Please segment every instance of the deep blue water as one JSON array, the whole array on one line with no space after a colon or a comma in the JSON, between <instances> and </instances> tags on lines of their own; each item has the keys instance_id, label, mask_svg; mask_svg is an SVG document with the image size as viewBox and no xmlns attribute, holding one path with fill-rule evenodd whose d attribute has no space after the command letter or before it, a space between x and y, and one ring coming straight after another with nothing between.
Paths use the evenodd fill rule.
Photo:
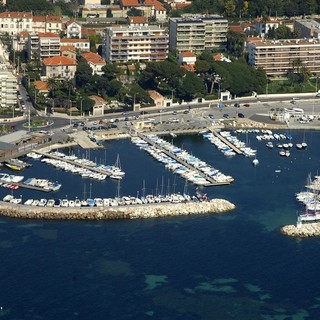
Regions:
<instances>
[{"instance_id":1,"label":"deep blue water","mask_svg":"<svg viewBox=\"0 0 320 320\"><path fill-rule=\"evenodd\" d=\"M291 239L280 234L279 229L283 224L296 223L296 213L300 208L294 197L294 193L300 191L306 183L308 173L318 174L320 155L319 150L320 132L305 132L308 149L304 151L293 149L290 158L280 158L277 149L269 150L251 134L240 136L258 150L260 165L252 167L252 159L239 156L227 159L207 141L198 136L184 136L173 139L176 145L181 146L236 179L231 186L204 188L210 196L228 199L238 207L233 212L220 215L207 215L126 221L31 221L0 218L0 318L7 319L168 319L320 319L320 288L318 284L320 257L320 239ZM126 175L121 184L121 195L134 195L141 190L144 179L147 193L155 192L163 179L165 191L170 186L171 190L183 191L184 183L180 178L176 178L160 164L126 140L120 140L106 143L106 150L90 150L90 158L99 162L114 163L118 153ZM82 198L85 187L88 198L90 189L94 197L114 196L117 191L117 183L113 181L98 182L60 171L38 161L30 161L34 166L24 171L26 177L47 178L60 181L64 186L54 197ZM17 190L14 195L26 198L40 198L47 195L26 190ZM294 143L303 141L303 132L292 132ZM64 150L89 156L88 152L75 148ZM1 188L0 198L8 192ZM194 187L189 184L189 192L193 193Z\"/></svg>"}]
</instances>

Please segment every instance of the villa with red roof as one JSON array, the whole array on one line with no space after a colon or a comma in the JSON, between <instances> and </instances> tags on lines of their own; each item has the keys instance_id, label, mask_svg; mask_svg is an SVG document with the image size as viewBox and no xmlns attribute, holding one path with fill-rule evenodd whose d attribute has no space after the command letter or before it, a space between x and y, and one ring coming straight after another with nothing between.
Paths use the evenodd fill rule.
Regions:
<instances>
[{"instance_id":1,"label":"villa with red roof","mask_svg":"<svg viewBox=\"0 0 320 320\"><path fill-rule=\"evenodd\" d=\"M120 0L120 6L122 9L127 11L131 9L131 8L135 8L144 12L144 16L148 18L150 17L154 17L159 21L167 20L166 19L166 10L162 3L160 1L156 0Z\"/></svg>"},{"instance_id":2,"label":"villa with red roof","mask_svg":"<svg viewBox=\"0 0 320 320\"><path fill-rule=\"evenodd\" d=\"M102 67L106 65L106 63L105 61L99 54L91 52L87 52L89 53L84 53L80 55L88 62L93 71L93 74L101 75L103 74Z\"/></svg>"},{"instance_id":3,"label":"villa with red roof","mask_svg":"<svg viewBox=\"0 0 320 320\"><path fill-rule=\"evenodd\" d=\"M77 64L75 60L71 58L62 56L56 56L58 57L54 57L43 59L42 64L43 62L43 67L42 72L43 78L47 79L51 78L55 78L59 80L73 80L74 76L75 76L76 68Z\"/></svg>"}]
</instances>

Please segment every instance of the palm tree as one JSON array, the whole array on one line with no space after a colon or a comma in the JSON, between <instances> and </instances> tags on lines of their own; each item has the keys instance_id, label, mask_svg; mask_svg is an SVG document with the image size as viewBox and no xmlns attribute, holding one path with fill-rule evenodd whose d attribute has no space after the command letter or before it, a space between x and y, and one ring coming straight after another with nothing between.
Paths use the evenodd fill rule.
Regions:
<instances>
[{"instance_id":1,"label":"palm tree","mask_svg":"<svg viewBox=\"0 0 320 320\"><path fill-rule=\"evenodd\" d=\"M57 79L55 78L49 78L47 81L50 92L52 97L56 96L55 95L55 91L59 88L59 83Z\"/></svg>"}]
</instances>

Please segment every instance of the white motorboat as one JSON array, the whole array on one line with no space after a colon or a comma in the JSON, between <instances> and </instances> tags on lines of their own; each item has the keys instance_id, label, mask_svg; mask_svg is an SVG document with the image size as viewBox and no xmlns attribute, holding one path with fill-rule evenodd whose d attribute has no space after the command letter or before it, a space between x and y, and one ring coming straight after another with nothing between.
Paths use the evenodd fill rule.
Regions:
<instances>
[{"instance_id":1,"label":"white motorboat","mask_svg":"<svg viewBox=\"0 0 320 320\"><path fill-rule=\"evenodd\" d=\"M24 204L25 205L31 205L33 201L33 199L29 199L25 201Z\"/></svg>"},{"instance_id":2,"label":"white motorboat","mask_svg":"<svg viewBox=\"0 0 320 320\"><path fill-rule=\"evenodd\" d=\"M259 160L255 158L256 159L253 159L252 163L255 167L256 166L259 164Z\"/></svg>"},{"instance_id":3,"label":"white motorboat","mask_svg":"<svg viewBox=\"0 0 320 320\"><path fill-rule=\"evenodd\" d=\"M55 200L53 199L49 199L47 202L46 206L49 207L53 207L55 203Z\"/></svg>"},{"instance_id":4,"label":"white motorboat","mask_svg":"<svg viewBox=\"0 0 320 320\"><path fill-rule=\"evenodd\" d=\"M44 207L47 203L47 199L40 199L38 206Z\"/></svg>"}]
</instances>

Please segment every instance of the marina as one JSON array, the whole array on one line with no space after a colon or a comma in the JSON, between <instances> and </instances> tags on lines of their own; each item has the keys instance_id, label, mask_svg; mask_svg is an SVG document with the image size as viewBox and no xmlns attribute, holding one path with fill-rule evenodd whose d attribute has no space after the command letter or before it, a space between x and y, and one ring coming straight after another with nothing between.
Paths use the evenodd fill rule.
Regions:
<instances>
[{"instance_id":1,"label":"marina","mask_svg":"<svg viewBox=\"0 0 320 320\"><path fill-rule=\"evenodd\" d=\"M227 176L223 174L218 170L210 166L206 163L195 157L190 155L187 151L177 147L162 139L155 135L147 135L139 134L137 135L142 141L138 142L138 146L145 142L156 149L147 149L148 145L142 148L150 151L148 152L156 157L161 152L168 157L162 157L161 161L167 163L166 168L175 170L175 173L181 174L184 178L196 184L206 186L217 186L230 184L234 180L231 176ZM180 171L176 170L180 169Z\"/></svg>"}]
</instances>

